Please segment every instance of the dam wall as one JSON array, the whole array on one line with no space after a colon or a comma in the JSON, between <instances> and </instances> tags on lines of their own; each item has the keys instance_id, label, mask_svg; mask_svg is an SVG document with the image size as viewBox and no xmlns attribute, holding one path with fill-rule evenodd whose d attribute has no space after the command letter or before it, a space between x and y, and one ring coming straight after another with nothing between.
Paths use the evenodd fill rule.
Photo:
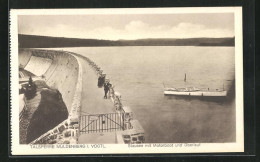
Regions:
<instances>
[{"instance_id":1,"label":"dam wall","mask_svg":"<svg viewBox=\"0 0 260 162\"><path fill-rule=\"evenodd\" d=\"M78 63L77 83L76 85L71 107L68 118L62 122L52 129L43 134L39 137L30 143L31 144L76 144L78 139L78 126L80 111L81 107L81 103L82 83L82 68L81 64L77 59Z\"/></svg>"},{"instance_id":2,"label":"dam wall","mask_svg":"<svg viewBox=\"0 0 260 162\"><path fill-rule=\"evenodd\" d=\"M42 63L46 66L42 66L46 71L40 76L46 82L48 86L59 90L62 95L63 100L67 107L69 114L68 118L61 122L56 126L48 131L44 133L39 137L29 143L32 144L73 144L78 143L79 131L79 121L81 106L82 80L82 67L78 57L82 58L89 62L90 66L95 70L97 74L102 73L102 70L93 62L89 59L80 55L74 53L68 52L59 51L43 50L35 50L31 49L31 56L25 68L27 67L28 71L33 71L32 67L33 68L42 68L36 63ZM122 126L124 130L117 131L115 132L116 143L123 143L127 144L132 143L144 143L145 139L144 131L142 127L138 121L133 118L133 114L130 108L123 105L120 93L115 91L114 86L110 87L109 96L114 106L115 111L118 115L118 117L122 118L124 122ZM47 65L50 61L42 61L42 59L51 60L51 64L46 69ZM26 59L23 60L26 62ZM25 54L26 56L29 54Z\"/></svg>"},{"instance_id":3,"label":"dam wall","mask_svg":"<svg viewBox=\"0 0 260 162\"><path fill-rule=\"evenodd\" d=\"M45 82L47 86L51 88L49 91L57 89L61 95L60 99L64 102L67 109L68 115L61 121L43 132L30 143L76 143L77 124L78 118L78 113L80 109L81 101L82 82L81 69L78 60L73 56L62 51L45 50L31 49L19 49L19 67L35 75L34 81L39 79ZM50 111L56 112L56 106L52 106L48 103L42 101L42 98L37 101L39 102L48 104L42 106L51 113ZM26 124L22 123L23 128L21 133L27 136L27 132L30 126L35 123ZM35 107L31 113L31 114L32 120L34 115L37 111L39 107ZM23 136L22 140L26 141ZM24 119L28 121L31 119ZM46 91L44 88L42 91ZM49 107L45 106L49 105ZM43 112L43 108L41 111Z\"/></svg>"},{"instance_id":4,"label":"dam wall","mask_svg":"<svg viewBox=\"0 0 260 162\"><path fill-rule=\"evenodd\" d=\"M72 101L74 96L75 90L78 80L78 63L75 57L60 51L39 50L31 49L19 49L19 64L26 70L41 78L46 82L48 86L54 89L58 89L62 95L63 100L69 112L71 111Z\"/></svg>"}]
</instances>

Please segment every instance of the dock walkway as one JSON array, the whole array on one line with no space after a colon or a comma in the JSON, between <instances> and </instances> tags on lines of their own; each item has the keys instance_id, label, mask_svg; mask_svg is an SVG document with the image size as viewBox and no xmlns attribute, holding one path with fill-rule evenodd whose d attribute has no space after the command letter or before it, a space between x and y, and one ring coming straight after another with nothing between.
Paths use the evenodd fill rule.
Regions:
<instances>
[{"instance_id":1,"label":"dock walkway","mask_svg":"<svg viewBox=\"0 0 260 162\"><path fill-rule=\"evenodd\" d=\"M113 104L110 99L104 99L104 89L102 88L98 88L97 85L98 77L94 70L91 67L86 60L83 59L78 57L78 59L80 62L82 66L82 78L83 76L82 85L83 87L82 92L81 111L81 115L98 114L102 114L113 113L115 112ZM78 141L80 143L112 143L110 144L116 143L115 132L96 132L98 133L82 134L80 135Z\"/></svg>"}]
</instances>

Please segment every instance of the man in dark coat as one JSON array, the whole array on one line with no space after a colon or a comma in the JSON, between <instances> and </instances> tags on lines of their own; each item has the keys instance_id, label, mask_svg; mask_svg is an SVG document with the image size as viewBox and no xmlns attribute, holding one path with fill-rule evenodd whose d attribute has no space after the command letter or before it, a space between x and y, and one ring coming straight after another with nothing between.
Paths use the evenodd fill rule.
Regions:
<instances>
[{"instance_id":1,"label":"man in dark coat","mask_svg":"<svg viewBox=\"0 0 260 162\"><path fill-rule=\"evenodd\" d=\"M98 85L97 83L99 89L100 88L103 86L102 81L102 77L103 76L99 75L98 80Z\"/></svg>"},{"instance_id":2,"label":"man in dark coat","mask_svg":"<svg viewBox=\"0 0 260 162\"><path fill-rule=\"evenodd\" d=\"M35 83L33 81L30 75L28 85L26 85L25 92L25 96L29 99L33 98L36 94L37 87Z\"/></svg>"},{"instance_id":3,"label":"man in dark coat","mask_svg":"<svg viewBox=\"0 0 260 162\"><path fill-rule=\"evenodd\" d=\"M107 94L110 88L111 84L110 85L109 81L106 81L104 84L104 91L105 93L104 98L107 99Z\"/></svg>"},{"instance_id":4,"label":"man in dark coat","mask_svg":"<svg viewBox=\"0 0 260 162\"><path fill-rule=\"evenodd\" d=\"M98 88L102 88L102 86L103 86L105 82L106 74L100 74L98 80Z\"/></svg>"}]
</instances>

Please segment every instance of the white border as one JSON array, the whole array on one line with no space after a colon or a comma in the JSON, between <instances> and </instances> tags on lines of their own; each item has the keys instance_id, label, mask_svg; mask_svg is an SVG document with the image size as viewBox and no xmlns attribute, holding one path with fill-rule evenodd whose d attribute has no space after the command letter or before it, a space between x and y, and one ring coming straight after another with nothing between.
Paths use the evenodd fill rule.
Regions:
<instances>
[{"instance_id":1,"label":"white border","mask_svg":"<svg viewBox=\"0 0 260 162\"><path fill-rule=\"evenodd\" d=\"M117 154L140 153L201 153L224 152L244 152L244 137L243 96L243 72L242 25L242 7L198 7L196 8L158 8L120 9L29 9L15 9L10 11L10 15L11 23L10 27L11 37L11 56L10 63L11 79L10 77L11 85L11 155L35 155L68 154ZM234 13L235 17L235 55L236 99L236 143L201 143L200 146L184 147L185 143L181 148L178 144L173 144L174 147L140 147L142 148L134 147L128 147L128 145L118 144L105 144L103 148L92 149L90 145L84 145L86 148L67 148L43 149L45 148L37 149L33 149L28 145L19 145L19 103L18 98L19 94L18 89L18 21L18 15L88 15L109 14L174 14L181 13Z\"/></svg>"}]
</instances>

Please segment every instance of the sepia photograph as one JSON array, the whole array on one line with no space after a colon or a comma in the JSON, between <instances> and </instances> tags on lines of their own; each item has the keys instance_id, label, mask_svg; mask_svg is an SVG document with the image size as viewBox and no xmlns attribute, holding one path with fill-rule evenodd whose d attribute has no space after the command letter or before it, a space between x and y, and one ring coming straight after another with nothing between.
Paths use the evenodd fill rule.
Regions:
<instances>
[{"instance_id":1,"label":"sepia photograph","mask_svg":"<svg viewBox=\"0 0 260 162\"><path fill-rule=\"evenodd\" d=\"M135 153L170 153L225 152L243 152L243 65L242 42L242 7L205 7L201 8L112 9L95 9L11 10L11 88L12 154L19 155L51 154L60 153L64 154Z\"/></svg>"}]
</instances>

